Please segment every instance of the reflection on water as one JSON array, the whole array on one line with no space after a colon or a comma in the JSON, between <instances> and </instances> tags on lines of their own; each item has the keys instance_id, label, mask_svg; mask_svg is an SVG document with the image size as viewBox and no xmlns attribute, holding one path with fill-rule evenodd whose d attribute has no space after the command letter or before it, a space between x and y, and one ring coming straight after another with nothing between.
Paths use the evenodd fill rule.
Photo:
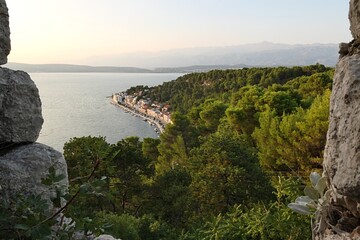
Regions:
<instances>
[{"instance_id":1,"label":"reflection on water","mask_svg":"<svg viewBox=\"0 0 360 240\"><path fill-rule=\"evenodd\" d=\"M53 147L61 152L64 143L73 137L90 136L105 136L108 142L114 143L127 136L151 137L155 138L157 135L149 124L140 119L123 112L110 103L110 99L105 98L115 92L123 91L132 86L141 85L155 86L167 81L175 79L182 74L161 74L95 73L31 73L30 75L39 88L43 111L44 123L38 141Z\"/></svg>"}]
</instances>

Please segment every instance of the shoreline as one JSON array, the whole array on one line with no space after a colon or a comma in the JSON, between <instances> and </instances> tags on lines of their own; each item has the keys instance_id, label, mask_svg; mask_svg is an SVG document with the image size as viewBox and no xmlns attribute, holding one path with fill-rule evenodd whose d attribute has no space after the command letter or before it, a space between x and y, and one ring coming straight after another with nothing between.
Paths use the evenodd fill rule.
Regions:
<instances>
[{"instance_id":1,"label":"shoreline","mask_svg":"<svg viewBox=\"0 0 360 240\"><path fill-rule=\"evenodd\" d=\"M161 134L164 132L165 128L165 126L157 120L142 113L141 113L134 109L129 106L124 105L114 101L115 100L111 100L111 104L112 104L120 108L126 113L131 113L133 116L142 118L142 119L150 124L150 125L155 127L154 129L156 133Z\"/></svg>"}]
</instances>

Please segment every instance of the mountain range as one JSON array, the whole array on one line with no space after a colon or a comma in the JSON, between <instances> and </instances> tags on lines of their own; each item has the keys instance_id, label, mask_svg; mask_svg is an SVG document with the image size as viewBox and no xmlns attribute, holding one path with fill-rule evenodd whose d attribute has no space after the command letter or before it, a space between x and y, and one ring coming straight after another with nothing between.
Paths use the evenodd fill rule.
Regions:
<instances>
[{"instance_id":1,"label":"mountain range","mask_svg":"<svg viewBox=\"0 0 360 240\"><path fill-rule=\"evenodd\" d=\"M319 63L328 66L335 66L338 58L338 44L282 44L265 42L260 43L221 47L209 47L178 49L156 52L140 52L124 54L100 56L95 56L83 59L88 65L52 64L29 64L9 63L5 66L30 72L129 72L138 72L142 73L151 72L188 72L207 71L213 69L219 69L236 68L260 66L296 66L309 65Z\"/></svg>"}]
</instances>

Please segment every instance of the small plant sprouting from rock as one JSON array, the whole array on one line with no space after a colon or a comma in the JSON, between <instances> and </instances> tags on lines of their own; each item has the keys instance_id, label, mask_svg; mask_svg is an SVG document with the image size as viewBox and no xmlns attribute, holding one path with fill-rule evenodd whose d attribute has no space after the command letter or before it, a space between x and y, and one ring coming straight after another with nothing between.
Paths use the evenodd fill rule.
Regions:
<instances>
[{"instance_id":1,"label":"small plant sprouting from rock","mask_svg":"<svg viewBox=\"0 0 360 240\"><path fill-rule=\"evenodd\" d=\"M296 199L294 203L290 203L288 206L294 211L301 214L310 214L315 213L318 208L322 205L324 204L324 192L326 188L326 179L325 177L321 177L318 173L314 172L313 171L310 175L311 184L313 185L309 186L306 186L304 190L305 196L301 196Z\"/></svg>"},{"instance_id":2,"label":"small plant sprouting from rock","mask_svg":"<svg viewBox=\"0 0 360 240\"><path fill-rule=\"evenodd\" d=\"M304 190L305 196L301 196L296 199L294 203L291 203L287 206L297 213L308 215L313 213L314 215L316 225L311 227L313 231L319 233L324 231L329 225L328 221L326 219L330 202L331 196L331 190L325 191L327 187L327 182L326 177L321 177L317 172L312 172L310 175L311 186L306 186ZM334 228L333 226L330 227Z\"/></svg>"}]
</instances>

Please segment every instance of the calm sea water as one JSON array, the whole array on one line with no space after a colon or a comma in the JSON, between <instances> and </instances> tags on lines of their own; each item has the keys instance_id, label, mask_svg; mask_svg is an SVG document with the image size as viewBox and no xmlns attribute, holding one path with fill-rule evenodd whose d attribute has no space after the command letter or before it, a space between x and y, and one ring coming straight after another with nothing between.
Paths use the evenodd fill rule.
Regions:
<instances>
[{"instance_id":1,"label":"calm sea water","mask_svg":"<svg viewBox=\"0 0 360 240\"><path fill-rule=\"evenodd\" d=\"M170 74L99 73L30 73L31 77L36 84L39 90L42 103L42 110L44 119L44 123L39 137L38 142L49 145L62 152L63 144L73 137L90 136L105 136L107 141L111 143L115 143L123 138L130 136L149 137L158 137L153 128L147 123L138 118L124 112L120 109L111 104L107 96L111 96L112 93L123 91L132 86L141 85L155 86L167 81L171 81L182 75L174 73Z\"/></svg>"}]
</instances>

